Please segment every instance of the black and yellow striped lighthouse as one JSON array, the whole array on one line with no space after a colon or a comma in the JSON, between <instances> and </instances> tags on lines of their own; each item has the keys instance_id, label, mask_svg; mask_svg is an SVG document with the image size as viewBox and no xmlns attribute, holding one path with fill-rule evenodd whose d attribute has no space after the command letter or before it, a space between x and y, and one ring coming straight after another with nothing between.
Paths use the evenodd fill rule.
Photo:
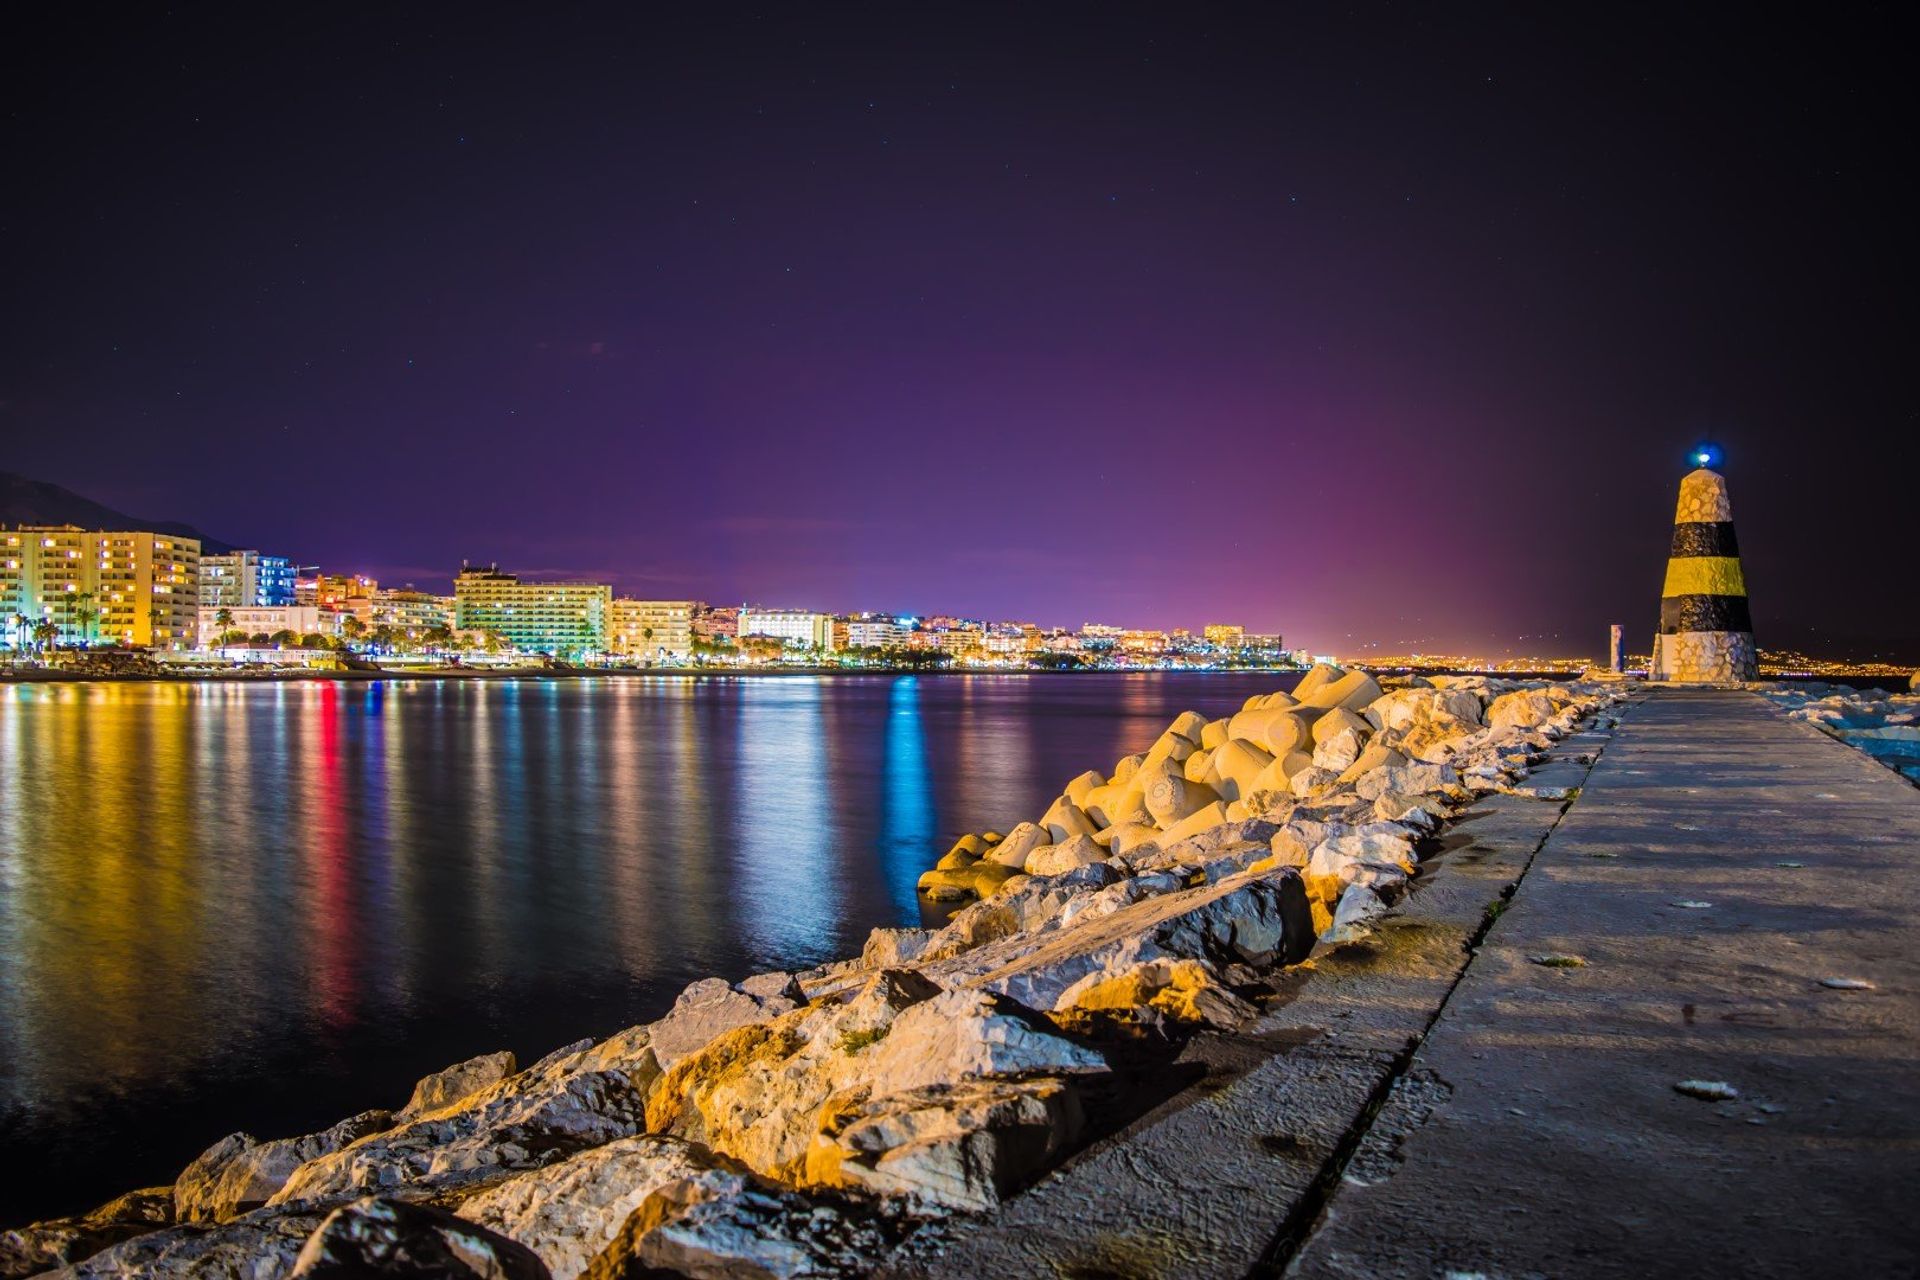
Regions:
<instances>
[{"instance_id":1,"label":"black and yellow striped lighthouse","mask_svg":"<svg viewBox=\"0 0 1920 1280\"><path fill-rule=\"evenodd\" d=\"M1720 682L1753 680L1757 675L1757 655L1725 478L1708 466L1716 460L1711 449L1704 447L1693 456L1700 465L1681 481L1673 538L1664 586L1653 678L1684 682Z\"/></svg>"}]
</instances>

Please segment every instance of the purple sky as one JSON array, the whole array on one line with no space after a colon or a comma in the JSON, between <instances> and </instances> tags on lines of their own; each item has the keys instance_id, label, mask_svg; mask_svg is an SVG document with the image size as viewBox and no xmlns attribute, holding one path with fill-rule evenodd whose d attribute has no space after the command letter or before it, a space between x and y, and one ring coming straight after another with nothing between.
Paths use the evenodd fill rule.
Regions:
<instances>
[{"instance_id":1,"label":"purple sky","mask_svg":"<svg viewBox=\"0 0 1920 1280\"><path fill-rule=\"evenodd\" d=\"M1672 503L1687 447L1709 431L1724 448L1761 643L1913 653L1920 620L1910 561L1912 500L1887 473L1914 460L1900 44L1870 11L1830 30L1655 14L1598 24L1521 9L1507 16L1367 5L1225 14L1099 6L686 10L476 16L474 10L154 12L9 39L4 58L0 466L333 570L440 584L465 556L528 572L604 577L637 595L1169 626L1233 619L1313 646L1598 652L1614 620L1642 647L1654 628Z\"/></svg>"}]
</instances>

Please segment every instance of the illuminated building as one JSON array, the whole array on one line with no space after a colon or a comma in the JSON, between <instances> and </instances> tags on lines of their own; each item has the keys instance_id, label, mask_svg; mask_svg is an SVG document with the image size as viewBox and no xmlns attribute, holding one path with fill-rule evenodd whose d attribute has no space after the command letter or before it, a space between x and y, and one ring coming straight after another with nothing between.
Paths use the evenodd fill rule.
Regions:
<instances>
[{"instance_id":1,"label":"illuminated building","mask_svg":"<svg viewBox=\"0 0 1920 1280\"><path fill-rule=\"evenodd\" d=\"M228 553L202 556L199 563L197 601L201 608L291 605L295 603L295 572L291 561L283 557L264 556L255 550L241 550Z\"/></svg>"},{"instance_id":2,"label":"illuminated building","mask_svg":"<svg viewBox=\"0 0 1920 1280\"><path fill-rule=\"evenodd\" d=\"M66 645L106 644L177 649L190 648L196 636L199 541L150 531L92 531L69 525L19 526L0 531L0 634L12 648L34 645L31 628L45 622L56 628L55 644Z\"/></svg>"},{"instance_id":3,"label":"illuminated building","mask_svg":"<svg viewBox=\"0 0 1920 1280\"><path fill-rule=\"evenodd\" d=\"M706 643L728 642L738 637L739 608L728 606L713 607L696 602L692 620L692 632L695 639Z\"/></svg>"},{"instance_id":4,"label":"illuminated building","mask_svg":"<svg viewBox=\"0 0 1920 1280\"><path fill-rule=\"evenodd\" d=\"M1232 624L1207 624L1203 629L1203 636L1206 642L1222 649L1238 649L1246 645L1246 634L1243 626Z\"/></svg>"},{"instance_id":5,"label":"illuminated building","mask_svg":"<svg viewBox=\"0 0 1920 1280\"><path fill-rule=\"evenodd\" d=\"M453 611L446 598L408 588L399 589L374 589L368 598L369 616L362 619L374 626L385 626L414 637L438 627L453 628Z\"/></svg>"},{"instance_id":6,"label":"illuminated building","mask_svg":"<svg viewBox=\"0 0 1920 1280\"><path fill-rule=\"evenodd\" d=\"M611 603L608 651L618 655L651 659L663 656L684 657L691 652L693 615L697 601L654 601L615 598Z\"/></svg>"},{"instance_id":7,"label":"illuminated building","mask_svg":"<svg viewBox=\"0 0 1920 1280\"><path fill-rule=\"evenodd\" d=\"M224 632L238 632L249 638L263 634L270 636L283 631L290 632L298 639L311 634L332 634L336 630L338 616L315 607L289 604L276 606L201 606L198 611L199 648L217 648ZM229 616L224 626L219 617L224 612Z\"/></svg>"},{"instance_id":8,"label":"illuminated building","mask_svg":"<svg viewBox=\"0 0 1920 1280\"><path fill-rule=\"evenodd\" d=\"M758 636L774 638L789 644L830 650L833 645L832 618L828 615L807 611L753 609L742 607L739 612L738 631L739 637Z\"/></svg>"},{"instance_id":9,"label":"illuminated building","mask_svg":"<svg viewBox=\"0 0 1920 1280\"><path fill-rule=\"evenodd\" d=\"M851 621L847 627L847 642L850 648L889 648L904 645L912 629L889 619Z\"/></svg>"},{"instance_id":10,"label":"illuminated building","mask_svg":"<svg viewBox=\"0 0 1920 1280\"><path fill-rule=\"evenodd\" d=\"M519 651L574 657L606 652L612 599L610 584L578 582L537 583L521 581L517 575L500 571L497 565L476 568L464 565L455 580L455 625L460 631L494 634Z\"/></svg>"}]
</instances>

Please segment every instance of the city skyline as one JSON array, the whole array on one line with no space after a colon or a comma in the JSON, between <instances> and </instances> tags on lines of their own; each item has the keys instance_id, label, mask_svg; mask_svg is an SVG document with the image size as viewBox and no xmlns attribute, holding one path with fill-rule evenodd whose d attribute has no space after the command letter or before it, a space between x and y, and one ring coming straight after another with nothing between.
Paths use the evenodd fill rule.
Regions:
<instances>
[{"instance_id":1,"label":"city skyline","mask_svg":"<svg viewBox=\"0 0 1920 1280\"><path fill-rule=\"evenodd\" d=\"M1678 14L1595 24L1444 14L1406 35L1381 12L1157 15L977 10L878 14L496 16L450 25L431 12L334 16L294 32L267 15L129 14L109 36L50 26L12 51L4 134L27 199L8 204L9 341L0 346L0 419L8 467L233 540L429 587L465 558L510 563L529 576L596 578L632 595L951 611L1068 626L1106 617L1161 629L1230 616L1323 649L1596 650L1615 621L1637 646L1654 630L1672 487L1699 438L1724 446L1761 644L1857 655L1914 648L1920 605L1855 548L1899 545L1899 502L1856 502L1842 520L1810 520L1809 469L1870 468L1911 430L1901 367L1892 134L1891 42L1860 23L1809 57L1793 31Z\"/></svg>"}]
</instances>

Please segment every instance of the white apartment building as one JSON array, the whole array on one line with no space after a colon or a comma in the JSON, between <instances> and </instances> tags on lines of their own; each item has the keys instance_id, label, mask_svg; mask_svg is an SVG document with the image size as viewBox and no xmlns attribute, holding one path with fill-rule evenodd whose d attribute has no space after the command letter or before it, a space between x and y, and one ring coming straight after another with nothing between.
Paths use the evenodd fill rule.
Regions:
<instances>
[{"instance_id":1,"label":"white apartment building","mask_svg":"<svg viewBox=\"0 0 1920 1280\"><path fill-rule=\"evenodd\" d=\"M831 616L820 613L788 610L771 610L743 607L739 615L738 634L742 639L755 635L775 638L794 645L831 650L833 646L833 624Z\"/></svg>"}]
</instances>

